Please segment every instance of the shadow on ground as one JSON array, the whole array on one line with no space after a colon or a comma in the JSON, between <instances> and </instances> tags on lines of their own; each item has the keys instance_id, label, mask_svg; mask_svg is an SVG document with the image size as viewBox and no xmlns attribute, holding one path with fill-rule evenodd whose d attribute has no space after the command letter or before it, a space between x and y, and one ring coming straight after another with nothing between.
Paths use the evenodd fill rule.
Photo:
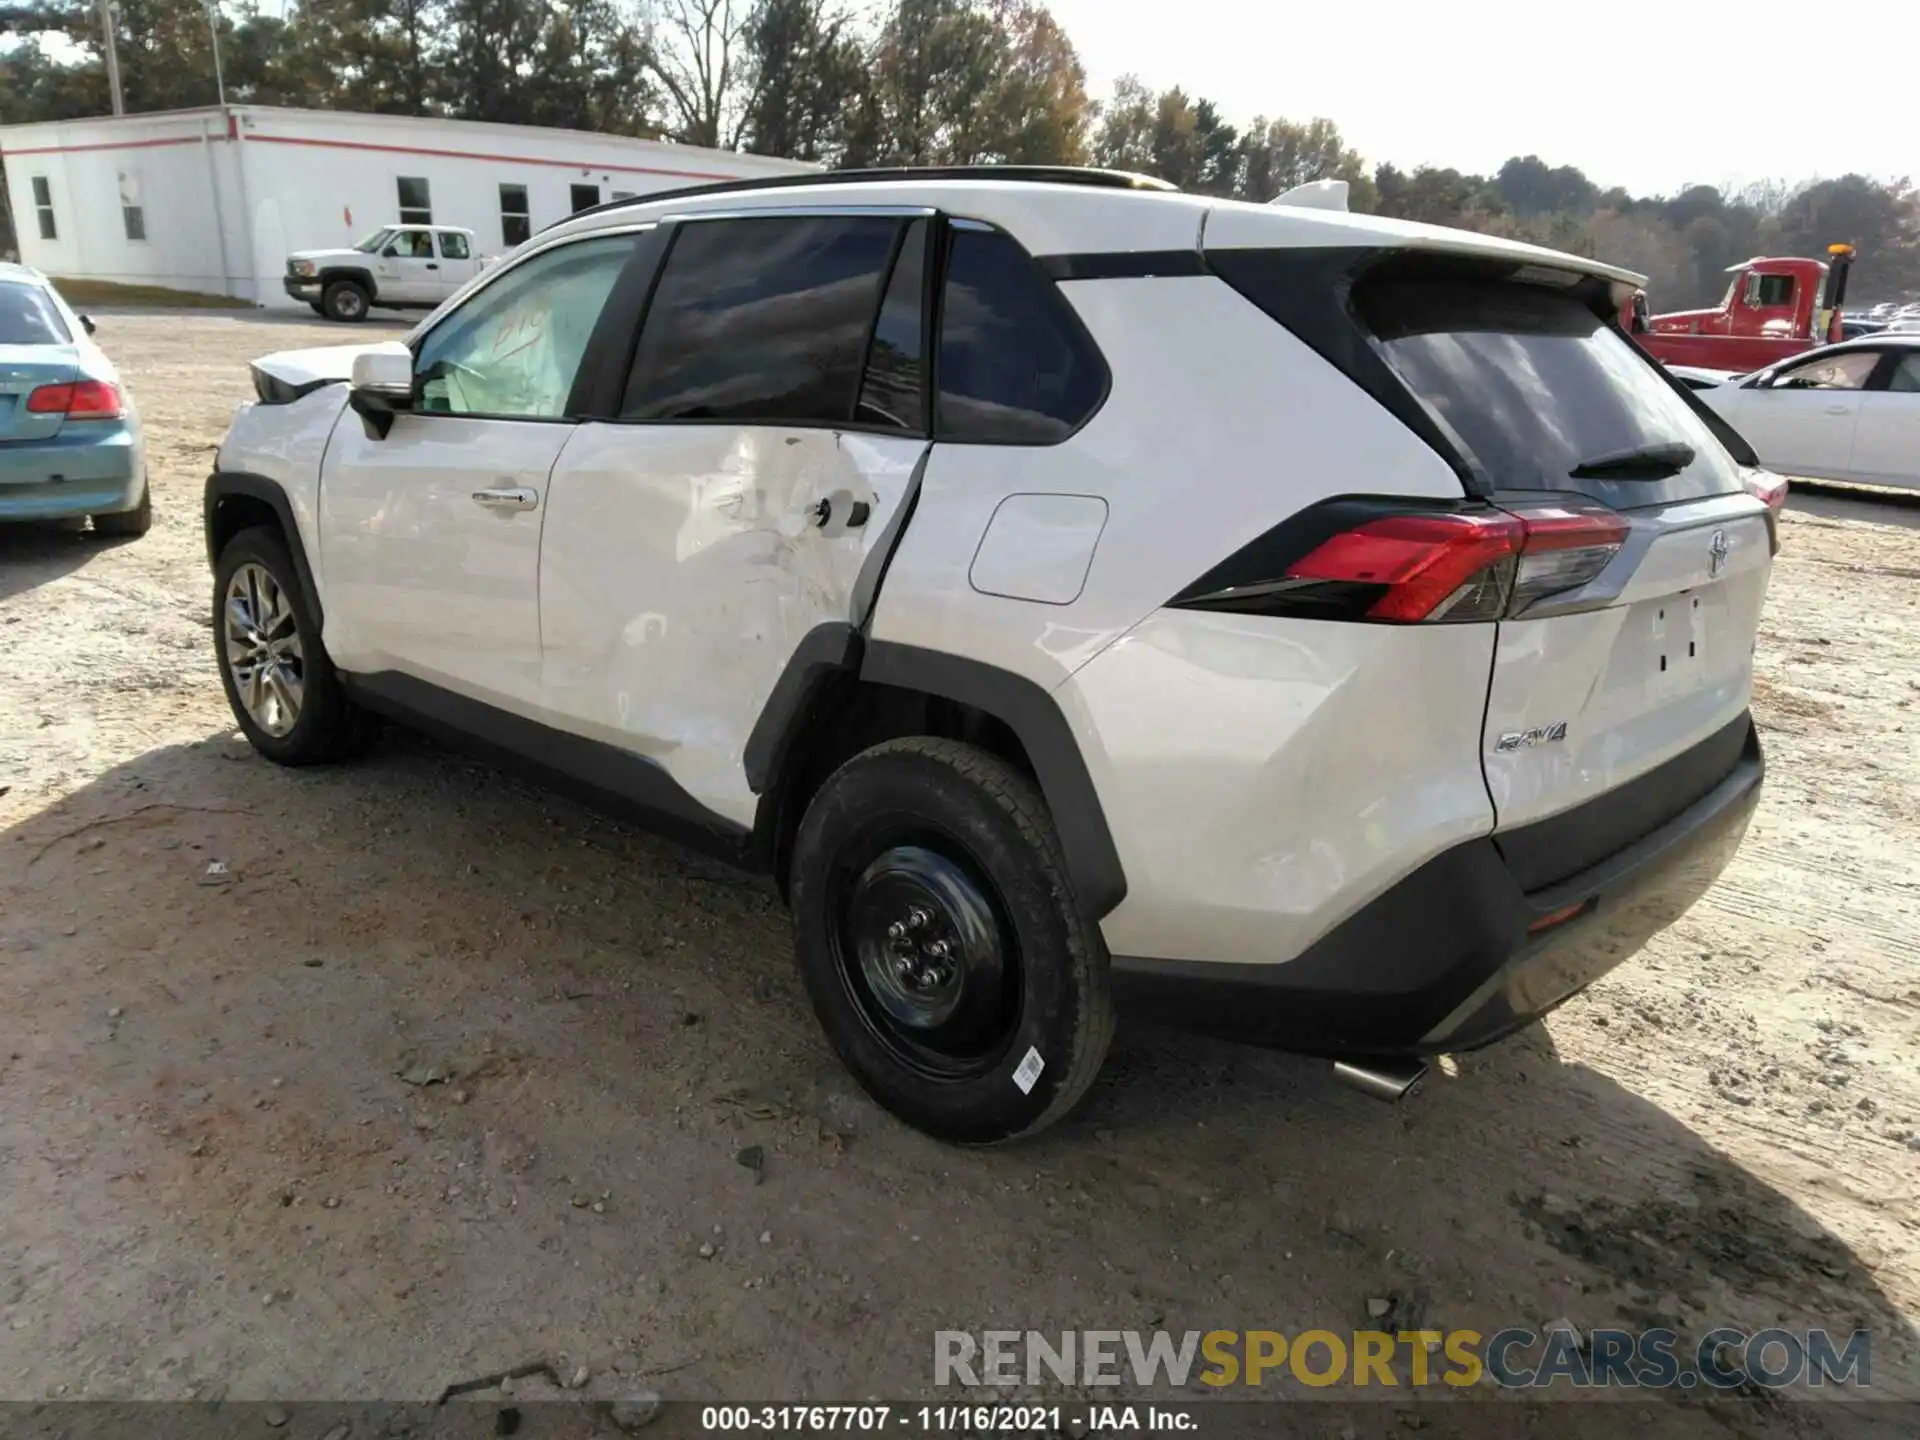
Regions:
<instances>
[{"instance_id":1,"label":"shadow on ground","mask_svg":"<svg viewBox=\"0 0 1920 1440\"><path fill-rule=\"evenodd\" d=\"M112 538L95 535L86 529L84 521L23 522L0 521L0 601L6 600L81 568L103 550L137 542L137 538Z\"/></svg>"},{"instance_id":2,"label":"shadow on ground","mask_svg":"<svg viewBox=\"0 0 1920 1440\"><path fill-rule=\"evenodd\" d=\"M1906 1323L1862 1260L1812 1218L1627 1087L1555 1057L1541 1029L1474 1057L1397 1109L1340 1089L1307 1061L1129 1027L1084 1113L1039 1141L987 1153L944 1148L898 1126L857 1093L823 1045L793 972L784 914L770 889L406 736L388 736L367 760L329 770L278 771L222 733L141 756L0 836L0 1160L9 1178L0 1224L0 1287L15 1325L0 1332L0 1396L165 1396L412 1398L537 1355L589 1367L599 1387L647 1383L688 1398L853 1398L927 1393L937 1328L1398 1329L1611 1324L1872 1331L1877 1385L1911 1374ZM1692 1405L1674 1405L1671 1434L1699 1433Z\"/></svg>"}]
</instances>

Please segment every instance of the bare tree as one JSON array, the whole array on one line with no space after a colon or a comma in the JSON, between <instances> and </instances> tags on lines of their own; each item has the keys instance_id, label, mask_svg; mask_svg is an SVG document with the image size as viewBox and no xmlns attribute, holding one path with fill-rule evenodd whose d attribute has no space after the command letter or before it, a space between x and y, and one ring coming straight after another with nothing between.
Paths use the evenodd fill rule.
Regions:
<instances>
[{"instance_id":1,"label":"bare tree","mask_svg":"<svg viewBox=\"0 0 1920 1440\"><path fill-rule=\"evenodd\" d=\"M689 143L728 149L738 148L753 100L751 66L746 63L749 31L760 5L753 0L647 0L646 12L650 70L662 86L677 122L678 138Z\"/></svg>"}]
</instances>

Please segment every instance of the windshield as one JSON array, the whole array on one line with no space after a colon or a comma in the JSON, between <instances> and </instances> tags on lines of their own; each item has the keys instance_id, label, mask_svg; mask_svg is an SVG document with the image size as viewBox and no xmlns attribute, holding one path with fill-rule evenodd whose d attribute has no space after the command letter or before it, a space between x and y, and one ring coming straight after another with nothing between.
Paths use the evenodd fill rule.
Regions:
<instances>
[{"instance_id":1,"label":"windshield","mask_svg":"<svg viewBox=\"0 0 1920 1440\"><path fill-rule=\"evenodd\" d=\"M47 293L38 286L0 281L0 345L63 345L71 340L69 329Z\"/></svg>"},{"instance_id":2,"label":"windshield","mask_svg":"<svg viewBox=\"0 0 1920 1440\"><path fill-rule=\"evenodd\" d=\"M375 253L382 249L392 234L391 227L384 227L365 236L351 247L356 251L367 253Z\"/></svg>"}]
</instances>

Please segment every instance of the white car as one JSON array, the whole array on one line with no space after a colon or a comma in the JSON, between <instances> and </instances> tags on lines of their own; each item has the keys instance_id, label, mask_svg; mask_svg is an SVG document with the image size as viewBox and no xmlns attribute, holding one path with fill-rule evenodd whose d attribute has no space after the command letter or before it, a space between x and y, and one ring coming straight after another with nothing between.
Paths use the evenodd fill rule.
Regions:
<instances>
[{"instance_id":1,"label":"white car","mask_svg":"<svg viewBox=\"0 0 1920 1440\"><path fill-rule=\"evenodd\" d=\"M296 765L348 755L382 714L470 743L778 880L791 906L800 974L837 1053L882 1104L938 1137L987 1143L1039 1129L1067 1112L1100 1070L1117 1011L1331 1057L1364 1089L1402 1094L1427 1056L1493 1042L1574 994L1686 909L1737 846L1762 783L1749 676L1781 496L1732 433L1617 331L1620 302L1642 279L1575 255L1329 208L1232 203L1104 172L987 169L808 176L644 197L549 229L399 342L262 359L205 496L219 670L241 729L265 757Z\"/></svg>"},{"instance_id":2,"label":"white car","mask_svg":"<svg viewBox=\"0 0 1920 1440\"><path fill-rule=\"evenodd\" d=\"M1677 364L1668 364L1665 368L1690 389L1697 391L1714 388L1735 382L1741 377L1741 372L1728 371Z\"/></svg>"},{"instance_id":3,"label":"white car","mask_svg":"<svg viewBox=\"0 0 1920 1440\"><path fill-rule=\"evenodd\" d=\"M1889 332L1811 351L1758 372L1699 389L1698 397L1740 431L1766 468L1786 475L1920 489L1920 335Z\"/></svg>"},{"instance_id":4,"label":"white car","mask_svg":"<svg viewBox=\"0 0 1920 1440\"><path fill-rule=\"evenodd\" d=\"M371 308L432 310L485 267L474 232L460 227L399 224L380 227L347 248L297 251L288 257L284 286L289 295L310 305L317 313L337 321L356 322L365 319Z\"/></svg>"}]
</instances>

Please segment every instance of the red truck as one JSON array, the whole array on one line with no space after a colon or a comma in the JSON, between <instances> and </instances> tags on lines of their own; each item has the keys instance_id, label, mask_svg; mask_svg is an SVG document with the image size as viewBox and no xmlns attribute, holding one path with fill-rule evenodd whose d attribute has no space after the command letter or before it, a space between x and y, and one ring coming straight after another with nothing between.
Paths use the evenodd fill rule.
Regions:
<instances>
[{"instance_id":1,"label":"red truck","mask_svg":"<svg viewBox=\"0 0 1920 1440\"><path fill-rule=\"evenodd\" d=\"M1649 315L1644 292L1635 294L1622 309L1621 322L1647 351L1663 362L1731 372L1754 371L1812 347L1841 340L1841 308L1854 249L1850 244L1829 245L1827 260L1758 257L1728 269L1733 278L1719 308Z\"/></svg>"}]
</instances>

